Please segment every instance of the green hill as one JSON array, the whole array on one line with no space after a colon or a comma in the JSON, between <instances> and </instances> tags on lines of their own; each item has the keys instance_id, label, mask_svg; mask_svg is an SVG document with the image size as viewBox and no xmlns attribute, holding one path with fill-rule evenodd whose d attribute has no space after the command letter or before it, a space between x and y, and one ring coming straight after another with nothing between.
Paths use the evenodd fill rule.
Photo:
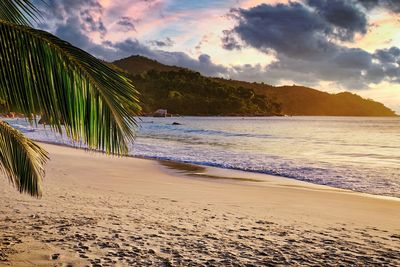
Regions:
<instances>
[{"instance_id":1,"label":"green hill","mask_svg":"<svg viewBox=\"0 0 400 267\"><path fill-rule=\"evenodd\" d=\"M290 86L282 86L276 87L260 83L253 83L215 78L213 78L221 83L236 87L244 87L253 89L257 93L262 94L271 99L281 104L282 112L284 114L296 116L296 115L331 116L396 116L395 112L386 107L381 103L369 99L365 99L356 94L348 92L343 92L335 94L320 91L310 88L296 85Z\"/></svg>"},{"instance_id":2,"label":"green hill","mask_svg":"<svg viewBox=\"0 0 400 267\"><path fill-rule=\"evenodd\" d=\"M199 73L187 69L171 66L167 66L146 58L139 56L131 56L131 57L113 62L114 65L130 74L137 88L141 94L141 100L144 113L150 114L159 109L167 109L169 113L185 115L201 115L266 116L281 115L280 105L268 99L265 95L255 93L253 89L245 88L240 86L236 87L221 83L213 79L203 76Z\"/></svg>"},{"instance_id":3,"label":"green hill","mask_svg":"<svg viewBox=\"0 0 400 267\"><path fill-rule=\"evenodd\" d=\"M153 60L140 56L133 56L116 61L112 63L130 74L142 96L143 108L145 113L150 113L160 108L168 109L172 113L186 115L233 115L264 116L284 114L289 115L340 116L396 116L395 112L378 102L347 92L332 94L301 86L281 86L277 87L265 84L206 77L198 73L181 67L165 65Z\"/></svg>"},{"instance_id":4,"label":"green hill","mask_svg":"<svg viewBox=\"0 0 400 267\"><path fill-rule=\"evenodd\" d=\"M136 55L135 56L131 56L127 58L121 59L113 62L113 64L119 67L133 75L135 75L143 73L151 70L155 70L160 72L175 71L182 69L182 68L174 66L170 66L162 64L156 61L142 56Z\"/></svg>"}]
</instances>

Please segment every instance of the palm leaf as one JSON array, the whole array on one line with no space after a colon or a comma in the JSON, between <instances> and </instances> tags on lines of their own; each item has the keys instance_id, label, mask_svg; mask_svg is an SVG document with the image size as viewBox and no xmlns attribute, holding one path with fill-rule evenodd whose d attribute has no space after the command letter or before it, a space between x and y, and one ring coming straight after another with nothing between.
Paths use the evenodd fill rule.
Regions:
<instances>
[{"instance_id":1,"label":"palm leaf","mask_svg":"<svg viewBox=\"0 0 400 267\"><path fill-rule=\"evenodd\" d=\"M82 141L87 144L89 148L98 149L114 154L123 154L127 152L127 143L133 139L136 122L133 116L137 115L140 111L137 97L138 93L135 89L131 81L122 74L114 70L89 54L46 32L0 20L0 99L4 99L9 110L26 114L30 119L34 119L36 114L44 116L48 121L52 129L62 134L62 125L64 125L67 136L73 140Z\"/></svg>"},{"instance_id":2,"label":"palm leaf","mask_svg":"<svg viewBox=\"0 0 400 267\"><path fill-rule=\"evenodd\" d=\"M44 165L47 159L48 159L47 152L23 135L22 133L10 126L5 121L0 121L0 167L13 185L21 192L28 193L33 196L37 197L41 196L41 178L44 174Z\"/></svg>"},{"instance_id":3,"label":"palm leaf","mask_svg":"<svg viewBox=\"0 0 400 267\"><path fill-rule=\"evenodd\" d=\"M0 20L8 21L9 22L22 25L26 25L26 26L30 25L30 20L38 21L39 10L32 4L30 0L0 0Z\"/></svg>"}]
</instances>

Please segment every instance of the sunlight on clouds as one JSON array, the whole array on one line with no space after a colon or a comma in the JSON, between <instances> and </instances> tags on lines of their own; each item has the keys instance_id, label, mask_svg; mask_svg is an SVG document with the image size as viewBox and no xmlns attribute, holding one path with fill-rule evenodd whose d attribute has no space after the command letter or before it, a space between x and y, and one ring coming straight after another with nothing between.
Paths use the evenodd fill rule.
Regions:
<instances>
[{"instance_id":1,"label":"sunlight on clouds","mask_svg":"<svg viewBox=\"0 0 400 267\"><path fill-rule=\"evenodd\" d=\"M106 36L107 40L114 41L120 41L121 39L132 38L139 38L148 33L153 31L156 36L155 32L160 30L160 26L165 25L174 20L174 16L163 16L161 11L166 2L165 0L142 1L108 0L100 0L101 3L104 8L104 14L103 18L105 23L110 29ZM122 17L127 17L134 21L136 31L125 32L118 30L117 21Z\"/></svg>"},{"instance_id":2,"label":"sunlight on clouds","mask_svg":"<svg viewBox=\"0 0 400 267\"><path fill-rule=\"evenodd\" d=\"M372 26L366 35L358 37L354 43L348 46L354 47L358 47L367 50L368 52L372 52L378 49L386 48L391 46L395 46L400 47L400 16L391 14L387 12L378 11L374 11L370 16L370 22Z\"/></svg>"},{"instance_id":3,"label":"sunlight on clouds","mask_svg":"<svg viewBox=\"0 0 400 267\"><path fill-rule=\"evenodd\" d=\"M252 48L246 48L240 51L229 51L221 48L221 34L223 30L231 27L234 22L226 17L227 9L221 9L211 10L206 9L202 10L180 10L173 13L166 13L159 17L154 17L150 19L141 18L135 26L138 32L130 32L129 36L133 38L137 38L145 42L152 40L160 40L168 37L174 40L174 47L164 47L163 50L170 51L182 51L187 53L196 58L202 54L207 54L211 56L213 62L227 66L232 65L255 64L269 64L275 57L267 55ZM120 40L122 32L111 32L106 36L111 40ZM131 16L126 11L124 15Z\"/></svg>"},{"instance_id":4,"label":"sunlight on clouds","mask_svg":"<svg viewBox=\"0 0 400 267\"><path fill-rule=\"evenodd\" d=\"M273 5L278 3L303 2L299 0L224 0L198 2L186 1L179 2L174 0L140 0L136 1L120 0L99 0L103 8L103 13L96 14L102 18L94 17L94 19L103 21L107 28L106 33L98 32L87 32L86 36L98 45L108 46L104 41L111 43L109 49L113 50L112 44L129 39L133 41L137 40L146 49L161 52L181 52L195 61L203 54L209 55L212 63L218 65L218 68L226 68L226 76L231 71L236 79L245 79L253 81L263 81L267 83L274 83L274 77L278 85L295 84L289 79L300 81L301 85L310 86L320 90L336 93L352 89L345 88L339 80L327 81L313 79L313 74L307 81L307 71L300 72L296 77L299 68L290 68L285 72L279 69L275 75L269 76L263 72L268 65L277 60L276 55L263 53L260 49L253 48L248 45L239 50L227 50L223 48L221 39L224 30L232 29L237 21L227 16L232 8L250 9L263 3ZM338 41L337 45L343 45L349 47L360 48L372 53L377 49L389 48L393 46L400 47L400 16L380 8L368 11L368 32L364 35L358 31L355 40L343 43ZM381 101L400 113L400 85L386 82L376 85L372 84L368 90L352 90L358 94ZM154 42L163 40L171 40L171 46L159 46ZM118 22L124 17L126 23L131 23L130 29L122 28ZM132 53L140 53L140 50L132 50Z\"/></svg>"},{"instance_id":5,"label":"sunlight on clouds","mask_svg":"<svg viewBox=\"0 0 400 267\"><path fill-rule=\"evenodd\" d=\"M105 8L110 8L108 7L112 6L113 3L118 2L114 0L115 1L111 0L99 0L98 2Z\"/></svg>"},{"instance_id":6,"label":"sunlight on clouds","mask_svg":"<svg viewBox=\"0 0 400 267\"><path fill-rule=\"evenodd\" d=\"M255 64L268 65L272 63L276 58L272 55L268 55L257 50L253 48L250 48L242 50L232 50L234 51L224 50L217 51L211 46L207 47L204 47L203 52L210 55L215 63L226 65L242 65L249 64L253 65Z\"/></svg>"}]
</instances>

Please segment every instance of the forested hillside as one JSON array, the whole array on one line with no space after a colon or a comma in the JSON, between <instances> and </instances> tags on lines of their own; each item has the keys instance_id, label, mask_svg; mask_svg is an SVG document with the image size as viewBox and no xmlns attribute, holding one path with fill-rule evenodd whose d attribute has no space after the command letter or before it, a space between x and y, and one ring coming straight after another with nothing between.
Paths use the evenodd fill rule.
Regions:
<instances>
[{"instance_id":1,"label":"forested hillside","mask_svg":"<svg viewBox=\"0 0 400 267\"><path fill-rule=\"evenodd\" d=\"M141 93L141 100L143 103L144 112L150 113L160 108L167 109L171 113L175 114L194 115L237 115L260 116L277 115L281 114L280 106L278 103L270 101L265 95L255 93L252 89L241 87L234 87L220 83L190 70L181 69L177 71L160 72L153 70L132 77Z\"/></svg>"},{"instance_id":2,"label":"forested hillside","mask_svg":"<svg viewBox=\"0 0 400 267\"><path fill-rule=\"evenodd\" d=\"M171 113L186 115L244 115L251 116L284 115L345 116L396 116L395 112L386 107L381 103L347 92L332 94L301 86L281 86L277 87L262 83L252 83L248 82L206 77L196 72L175 66L168 66L141 56L133 56L113 62L113 64L125 71L131 76L142 95L141 99L144 112L151 113L160 108L167 109Z\"/></svg>"}]
</instances>

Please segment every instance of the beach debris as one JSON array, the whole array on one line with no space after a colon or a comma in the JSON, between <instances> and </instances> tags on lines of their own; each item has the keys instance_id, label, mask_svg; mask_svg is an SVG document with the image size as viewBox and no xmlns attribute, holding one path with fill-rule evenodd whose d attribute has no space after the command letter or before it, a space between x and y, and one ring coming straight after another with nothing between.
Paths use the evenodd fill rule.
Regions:
<instances>
[{"instance_id":1,"label":"beach debris","mask_svg":"<svg viewBox=\"0 0 400 267\"><path fill-rule=\"evenodd\" d=\"M54 253L56 254L52 254L51 257L52 260L58 260L60 257L60 253Z\"/></svg>"}]
</instances>

